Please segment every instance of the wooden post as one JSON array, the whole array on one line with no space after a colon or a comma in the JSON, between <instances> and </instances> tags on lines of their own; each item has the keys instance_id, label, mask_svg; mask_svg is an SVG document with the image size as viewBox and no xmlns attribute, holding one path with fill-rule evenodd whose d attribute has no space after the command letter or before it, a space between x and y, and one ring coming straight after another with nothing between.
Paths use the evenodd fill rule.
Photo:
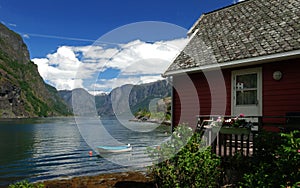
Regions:
<instances>
[{"instance_id":1,"label":"wooden post","mask_svg":"<svg viewBox=\"0 0 300 188\"><path fill-rule=\"evenodd\" d=\"M244 154L244 144L243 146L244 138L244 134L239 135L241 136L241 142L240 140L241 144L241 150L243 156Z\"/></svg>"},{"instance_id":2,"label":"wooden post","mask_svg":"<svg viewBox=\"0 0 300 188\"><path fill-rule=\"evenodd\" d=\"M224 151L224 157L227 157L227 140L228 134L225 134L224 137L223 141ZM231 136L231 135L230 134L230 136Z\"/></svg>"},{"instance_id":3,"label":"wooden post","mask_svg":"<svg viewBox=\"0 0 300 188\"><path fill-rule=\"evenodd\" d=\"M229 155L232 156L232 135L230 135L229 142Z\"/></svg>"},{"instance_id":4,"label":"wooden post","mask_svg":"<svg viewBox=\"0 0 300 188\"><path fill-rule=\"evenodd\" d=\"M246 152L246 156L249 156L250 150L250 134L252 133L250 133L247 138L247 143L246 141L247 145L246 148L247 146Z\"/></svg>"}]
</instances>

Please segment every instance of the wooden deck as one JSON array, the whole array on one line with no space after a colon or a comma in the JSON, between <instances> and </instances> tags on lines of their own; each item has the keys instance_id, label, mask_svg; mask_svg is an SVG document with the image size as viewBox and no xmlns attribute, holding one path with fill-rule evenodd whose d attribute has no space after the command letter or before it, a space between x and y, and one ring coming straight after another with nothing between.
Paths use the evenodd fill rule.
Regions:
<instances>
[{"instance_id":1,"label":"wooden deck","mask_svg":"<svg viewBox=\"0 0 300 188\"><path fill-rule=\"evenodd\" d=\"M278 130L283 131L285 130L288 131L292 128L292 130L299 129L300 127L300 118L299 114L293 114L288 116L246 116L242 118L248 119L252 119L250 120L256 119L257 121L253 123L254 127L248 129L248 131L244 131L245 129L239 133L237 132L231 132L233 133L221 131L222 128L216 131L209 126L203 126L202 122L205 120L212 119L216 120L217 116L211 116L213 115L205 116L198 116L197 127L198 131L202 131L202 139L206 146L211 146L214 153L220 156L225 157L234 156L237 152L245 156L252 156L255 151L255 144L254 142L256 137L264 127L264 119L285 119L287 120L285 124L281 124ZM233 116L223 116L223 118L233 118Z\"/></svg>"},{"instance_id":2,"label":"wooden deck","mask_svg":"<svg viewBox=\"0 0 300 188\"><path fill-rule=\"evenodd\" d=\"M210 145L212 147L212 151L218 155L224 157L230 156L234 156L237 152L245 156L251 156L253 155L254 147L254 138L256 133L257 135L257 131L248 133L250 134L223 134L219 132L214 134L211 130L207 129L204 133L202 140L204 140L206 146Z\"/></svg>"}]
</instances>

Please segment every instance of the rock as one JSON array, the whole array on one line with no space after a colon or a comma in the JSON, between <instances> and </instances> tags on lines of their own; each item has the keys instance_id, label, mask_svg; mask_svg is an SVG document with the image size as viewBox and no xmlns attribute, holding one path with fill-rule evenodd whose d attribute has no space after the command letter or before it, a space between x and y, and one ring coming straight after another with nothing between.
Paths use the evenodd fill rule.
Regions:
<instances>
[{"instance_id":1,"label":"rock","mask_svg":"<svg viewBox=\"0 0 300 188\"><path fill-rule=\"evenodd\" d=\"M137 187L152 188L155 186L154 185L151 178L145 174L141 172L136 172L132 171L134 172L118 173L106 174L102 174L94 176L87 176L77 177L65 180L58 180L60 179L46 181L44 182L45 188L80 188L84 187L89 188L108 188L112 187L127 188L135 188Z\"/></svg>"},{"instance_id":2,"label":"rock","mask_svg":"<svg viewBox=\"0 0 300 188\"><path fill-rule=\"evenodd\" d=\"M29 53L26 45L23 41L21 36L10 30L2 24L0 22L0 118L22 118L33 117L50 116L69 115L70 112L62 99L60 99L55 88L45 84L39 73L35 64L30 61Z\"/></svg>"}]
</instances>

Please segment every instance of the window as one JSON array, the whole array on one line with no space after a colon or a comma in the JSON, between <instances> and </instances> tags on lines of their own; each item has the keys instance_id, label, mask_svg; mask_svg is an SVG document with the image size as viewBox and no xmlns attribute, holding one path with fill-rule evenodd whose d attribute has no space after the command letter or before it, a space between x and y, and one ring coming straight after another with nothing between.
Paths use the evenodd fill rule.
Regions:
<instances>
[{"instance_id":1,"label":"window","mask_svg":"<svg viewBox=\"0 0 300 188\"><path fill-rule=\"evenodd\" d=\"M236 88L236 105L248 105L257 104L257 73L251 73L253 74L236 75L235 90Z\"/></svg>"}]
</instances>

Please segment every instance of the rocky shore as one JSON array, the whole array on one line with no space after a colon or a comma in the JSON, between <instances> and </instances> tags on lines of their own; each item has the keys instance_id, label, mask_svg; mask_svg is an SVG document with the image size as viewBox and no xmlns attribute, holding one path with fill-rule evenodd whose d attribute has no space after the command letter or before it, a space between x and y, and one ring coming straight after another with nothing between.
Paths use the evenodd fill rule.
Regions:
<instances>
[{"instance_id":1,"label":"rocky shore","mask_svg":"<svg viewBox=\"0 0 300 188\"><path fill-rule=\"evenodd\" d=\"M76 177L69 179L60 179L54 180L44 181L45 188L135 188L139 187L148 188L153 188L154 186L152 179L143 172L137 172L134 171L130 172L126 172L107 174L102 174L94 176L84 176Z\"/></svg>"}]
</instances>

